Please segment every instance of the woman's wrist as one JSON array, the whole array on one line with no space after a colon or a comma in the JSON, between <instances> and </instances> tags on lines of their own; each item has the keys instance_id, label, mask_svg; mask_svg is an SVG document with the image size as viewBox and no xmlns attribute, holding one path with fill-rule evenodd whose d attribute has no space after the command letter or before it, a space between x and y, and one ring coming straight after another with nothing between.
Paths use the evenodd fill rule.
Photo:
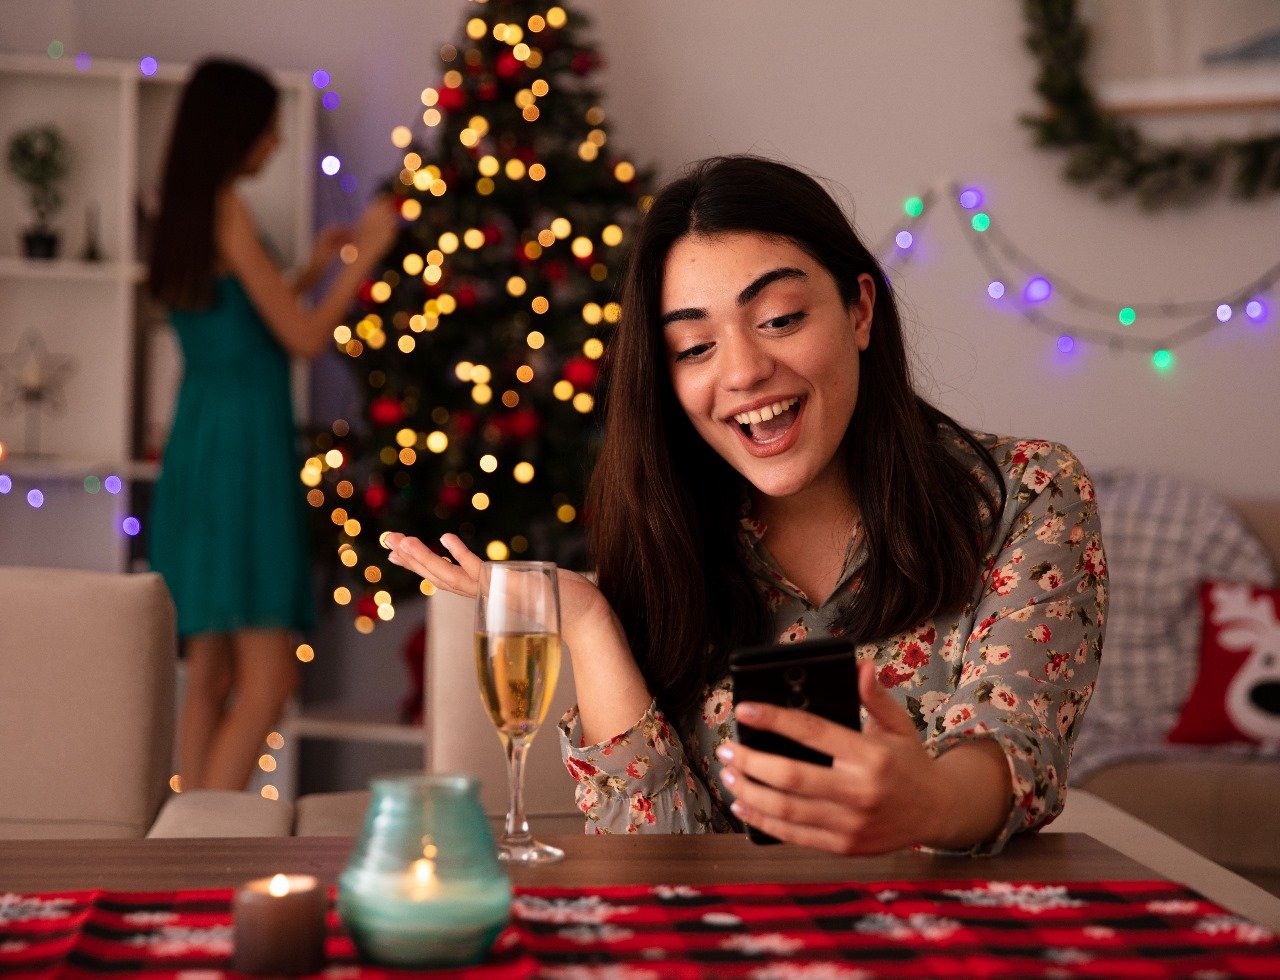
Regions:
<instances>
[{"instance_id":1,"label":"woman's wrist","mask_svg":"<svg viewBox=\"0 0 1280 980\"><path fill-rule=\"evenodd\" d=\"M995 838L1004 826L1012 805L1011 780L1004 751L998 742L990 738L979 738L953 747L931 761L935 790L923 801L928 815L926 831L918 842L924 846L948 850L965 850Z\"/></svg>"}]
</instances>

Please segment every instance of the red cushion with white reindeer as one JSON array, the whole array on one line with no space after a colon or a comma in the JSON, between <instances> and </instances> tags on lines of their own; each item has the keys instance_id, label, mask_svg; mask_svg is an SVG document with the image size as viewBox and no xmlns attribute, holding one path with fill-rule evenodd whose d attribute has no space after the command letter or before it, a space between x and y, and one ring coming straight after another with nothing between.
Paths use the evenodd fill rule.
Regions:
<instances>
[{"instance_id":1,"label":"red cushion with white reindeer","mask_svg":"<svg viewBox=\"0 0 1280 980\"><path fill-rule=\"evenodd\" d=\"M1205 582L1200 591L1203 625L1198 678L1176 724L1167 737L1170 742L1205 744L1248 742L1280 749L1280 589L1271 589L1242 583Z\"/></svg>"}]
</instances>

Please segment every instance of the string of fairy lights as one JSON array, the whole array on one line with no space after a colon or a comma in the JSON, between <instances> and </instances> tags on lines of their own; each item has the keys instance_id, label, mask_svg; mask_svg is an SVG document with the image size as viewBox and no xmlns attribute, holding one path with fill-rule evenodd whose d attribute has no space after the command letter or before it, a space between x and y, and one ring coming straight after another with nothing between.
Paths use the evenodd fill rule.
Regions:
<instances>
[{"instance_id":1,"label":"string of fairy lights","mask_svg":"<svg viewBox=\"0 0 1280 980\"><path fill-rule=\"evenodd\" d=\"M1073 354L1081 340L1117 351L1135 351L1149 354L1153 370L1167 374L1176 366L1175 347L1241 320L1259 329L1270 321L1271 307L1269 295L1280 280L1280 262L1274 263L1243 284L1203 300L1146 302L1121 301L1097 295L1071 282L1064 274L1050 272L1012 241L984 207L987 197L979 187L948 183L944 191L932 189L904 200L905 225L879 244L875 254L890 268L910 260L923 228L940 197L947 199L968 243L988 277L984 293L1000 309L1017 315L1034 329L1052 336L1056 350L1063 355ZM1051 311L1055 295L1070 306L1099 319L1084 323ZM1146 334L1133 329L1140 321L1172 324Z\"/></svg>"}]
</instances>

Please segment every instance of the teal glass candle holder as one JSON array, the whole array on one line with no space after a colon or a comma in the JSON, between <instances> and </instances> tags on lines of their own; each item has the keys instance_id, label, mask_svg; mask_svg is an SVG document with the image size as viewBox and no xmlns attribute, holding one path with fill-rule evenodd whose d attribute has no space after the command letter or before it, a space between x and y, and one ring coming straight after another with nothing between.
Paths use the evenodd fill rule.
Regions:
<instances>
[{"instance_id":1,"label":"teal glass candle holder","mask_svg":"<svg viewBox=\"0 0 1280 980\"><path fill-rule=\"evenodd\" d=\"M357 844L339 880L338 912L362 960L394 967L440 967L473 964L482 960L509 920L512 895L511 882L497 858L494 839L479 800L477 780L465 776L433 775L376 779L371 783L372 797Z\"/></svg>"}]
</instances>

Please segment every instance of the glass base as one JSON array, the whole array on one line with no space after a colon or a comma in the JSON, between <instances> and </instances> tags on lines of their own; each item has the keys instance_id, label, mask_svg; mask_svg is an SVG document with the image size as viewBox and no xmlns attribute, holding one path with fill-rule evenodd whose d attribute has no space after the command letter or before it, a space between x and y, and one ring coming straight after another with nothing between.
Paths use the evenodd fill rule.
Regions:
<instances>
[{"instance_id":1,"label":"glass base","mask_svg":"<svg viewBox=\"0 0 1280 980\"><path fill-rule=\"evenodd\" d=\"M561 860L564 856L563 850L537 841L530 837L521 838L504 838L497 842L497 853L499 860L512 864L529 865L549 864Z\"/></svg>"}]
</instances>

